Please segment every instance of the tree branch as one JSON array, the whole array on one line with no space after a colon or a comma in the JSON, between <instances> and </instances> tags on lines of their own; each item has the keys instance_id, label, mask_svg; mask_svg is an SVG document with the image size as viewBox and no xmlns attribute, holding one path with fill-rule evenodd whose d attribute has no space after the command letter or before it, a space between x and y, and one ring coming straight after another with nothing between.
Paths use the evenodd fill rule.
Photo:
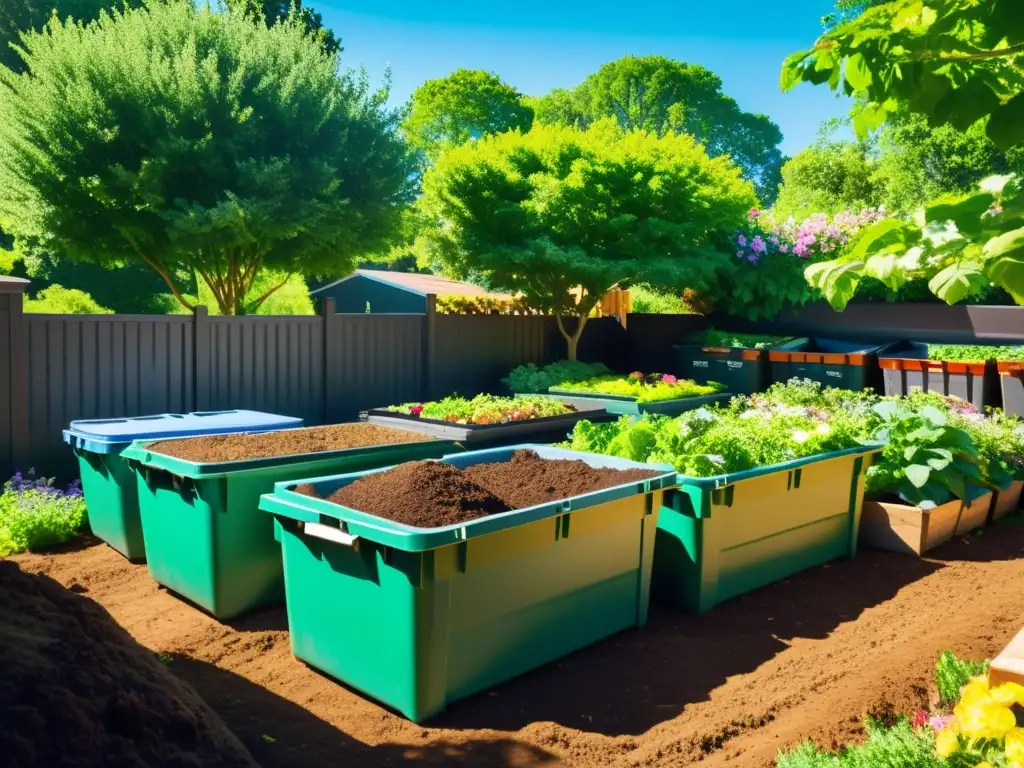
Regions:
<instances>
[{"instance_id":1,"label":"tree branch","mask_svg":"<svg viewBox=\"0 0 1024 768\"><path fill-rule=\"evenodd\" d=\"M167 269L154 260L149 258L136 244L132 239L126 238L136 253L162 278L169 288L177 301L188 310L195 311L195 305L186 301Z\"/></svg>"},{"instance_id":2,"label":"tree branch","mask_svg":"<svg viewBox=\"0 0 1024 768\"><path fill-rule=\"evenodd\" d=\"M255 299L251 306L252 311L256 311L270 296L285 285L292 277L295 273L288 273L284 280L271 288L259 297Z\"/></svg>"}]
</instances>

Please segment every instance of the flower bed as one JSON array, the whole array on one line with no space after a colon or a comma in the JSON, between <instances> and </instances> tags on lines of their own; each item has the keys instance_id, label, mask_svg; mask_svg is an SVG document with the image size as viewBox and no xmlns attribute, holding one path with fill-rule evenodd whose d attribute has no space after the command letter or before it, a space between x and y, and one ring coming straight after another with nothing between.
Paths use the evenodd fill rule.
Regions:
<instances>
[{"instance_id":1,"label":"flower bed","mask_svg":"<svg viewBox=\"0 0 1024 768\"><path fill-rule=\"evenodd\" d=\"M0 492L0 557L59 544L69 541L85 531L87 524L86 504L83 497L80 483L76 481L64 490L54 487L51 480L30 476L26 477L19 472L5 484Z\"/></svg>"},{"instance_id":2,"label":"flower bed","mask_svg":"<svg viewBox=\"0 0 1024 768\"><path fill-rule=\"evenodd\" d=\"M566 415L576 412L575 406L550 398L529 396L509 398L486 395L478 395L471 399L454 396L438 401L422 403L407 403L384 408L386 412L414 417L420 419L467 425L489 425Z\"/></svg>"},{"instance_id":3,"label":"flower bed","mask_svg":"<svg viewBox=\"0 0 1024 768\"><path fill-rule=\"evenodd\" d=\"M628 400L641 404L661 402L714 395L722 392L722 385L714 382L699 384L691 380L680 379L670 374L645 374L641 372L633 372L627 376L605 375L574 382L565 382L551 387L549 391L553 393L595 395Z\"/></svg>"},{"instance_id":4,"label":"flower bed","mask_svg":"<svg viewBox=\"0 0 1024 768\"><path fill-rule=\"evenodd\" d=\"M303 483L282 483L261 500L261 508L273 514L286 568L287 608L292 651L299 659L388 704L416 722L442 711L448 703L494 685L621 630L645 624L648 610L652 544L663 489L675 483L672 469L538 446L520 446L446 456L439 462L404 464L390 469L321 478ZM353 616L373 616L372 622L353 621Z\"/></svg>"}]
</instances>

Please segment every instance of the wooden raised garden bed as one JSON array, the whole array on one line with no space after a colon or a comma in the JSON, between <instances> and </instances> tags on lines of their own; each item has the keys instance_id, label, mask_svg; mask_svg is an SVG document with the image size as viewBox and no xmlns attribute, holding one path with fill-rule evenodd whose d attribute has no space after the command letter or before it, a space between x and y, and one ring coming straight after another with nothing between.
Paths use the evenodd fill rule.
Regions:
<instances>
[{"instance_id":1,"label":"wooden raised garden bed","mask_svg":"<svg viewBox=\"0 0 1024 768\"><path fill-rule=\"evenodd\" d=\"M991 492L979 490L972 494L970 505L965 505L959 498L929 510L895 501L870 500L865 502L861 517L860 540L863 544L890 551L921 555L959 535L967 533L985 524L988 517L993 497Z\"/></svg>"}]
</instances>

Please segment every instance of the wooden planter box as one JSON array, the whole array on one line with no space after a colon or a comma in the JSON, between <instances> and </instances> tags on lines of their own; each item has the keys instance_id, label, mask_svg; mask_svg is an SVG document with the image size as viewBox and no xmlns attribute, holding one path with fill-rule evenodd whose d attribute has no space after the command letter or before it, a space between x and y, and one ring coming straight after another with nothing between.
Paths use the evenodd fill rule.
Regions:
<instances>
[{"instance_id":1,"label":"wooden planter box","mask_svg":"<svg viewBox=\"0 0 1024 768\"><path fill-rule=\"evenodd\" d=\"M992 492L978 491L968 506L957 499L930 510L922 510L914 506L904 504L869 500L864 502L859 538L861 543L884 550L921 555L939 545L985 524L992 501Z\"/></svg>"},{"instance_id":2,"label":"wooden planter box","mask_svg":"<svg viewBox=\"0 0 1024 768\"><path fill-rule=\"evenodd\" d=\"M1024 684L1024 630L1021 630L991 663L989 671L989 684L993 687L1009 682Z\"/></svg>"},{"instance_id":3,"label":"wooden planter box","mask_svg":"<svg viewBox=\"0 0 1024 768\"><path fill-rule=\"evenodd\" d=\"M999 491L995 494L989 522L993 522L1013 513L1019 508L1022 492L1024 489L1024 481L1015 481L1010 485L1008 489Z\"/></svg>"}]
</instances>

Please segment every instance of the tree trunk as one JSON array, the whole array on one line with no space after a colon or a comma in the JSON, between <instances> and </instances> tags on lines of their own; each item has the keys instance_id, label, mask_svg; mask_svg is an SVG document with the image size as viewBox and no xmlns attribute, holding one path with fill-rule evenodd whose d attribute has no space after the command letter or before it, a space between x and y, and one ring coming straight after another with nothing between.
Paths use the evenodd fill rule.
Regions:
<instances>
[{"instance_id":1,"label":"tree trunk","mask_svg":"<svg viewBox=\"0 0 1024 768\"><path fill-rule=\"evenodd\" d=\"M566 340L567 346L567 359L573 361L577 361L578 351L578 345L585 326L589 318L589 314L585 314L577 317L577 326L573 334L567 332L562 315L556 315L556 321L560 332Z\"/></svg>"}]
</instances>

